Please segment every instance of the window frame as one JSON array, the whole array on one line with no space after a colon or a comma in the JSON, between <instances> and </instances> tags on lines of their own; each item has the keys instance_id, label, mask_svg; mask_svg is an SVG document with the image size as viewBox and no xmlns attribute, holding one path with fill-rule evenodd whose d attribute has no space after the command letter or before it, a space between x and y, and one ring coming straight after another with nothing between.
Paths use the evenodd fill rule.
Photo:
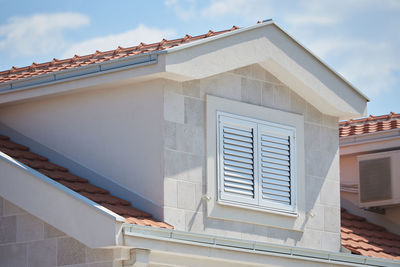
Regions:
<instances>
[{"instance_id":1,"label":"window frame","mask_svg":"<svg viewBox=\"0 0 400 267\"><path fill-rule=\"evenodd\" d=\"M217 191L217 201L224 205L230 205L266 211L274 211L289 214L297 214L297 188L296 165L296 128L288 125L257 119L252 117L235 114L228 112L216 110L217 134ZM222 173L223 163L223 154L221 148L223 140L222 133L223 125L233 125L239 128L253 128L254 132L253 137L254 161L253 165L254 199L253 201L224 192L223 188L224 178ZM260 142L261 136L261 132L268 132L273 136L285 136L290 138L290 145L289 149L290 161L290 191L291 205L281 204L273 201L269 201L262 198L261 173L261 158L260 160L261 148ZM222 123L220 118L224 118Z\"/></svg>"}]
</instances>

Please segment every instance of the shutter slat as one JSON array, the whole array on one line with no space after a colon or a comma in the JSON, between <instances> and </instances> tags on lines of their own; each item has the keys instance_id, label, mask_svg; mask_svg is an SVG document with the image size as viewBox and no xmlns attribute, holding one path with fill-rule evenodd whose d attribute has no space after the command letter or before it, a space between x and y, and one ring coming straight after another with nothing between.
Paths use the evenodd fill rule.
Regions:
<instances>
[{"instance_id":1,"label":"shutter slat","mask_svg":"<svg viewBox=\"0 0 400 267\"><path fill-rule=\"evenodd\" d=\"M290 176L290 175L289 171L284 171L276 169L270 168L266 168L262 167L261 169L262 173L271 173L283 176L288 176L286 177Z\"/></svg>"},{"instance_id":2,"label":"shutter slat","mask_svg":"<svg viewBox=\"0 0 400 267\"><path fill-rule=\"evenodd\" d=\"M263 176L262 181L262 183L266 183L278 185L282 186L286 186L288 187L290 186L290 182L288 181L284 181L275 179L265 178Z\"/></svg>"},{"instance_id":3,"label":"shutter slat","mask_svg":"<svg viewBox=\"0 0 400 267\"><path fill-rule=\"evenodd\" d=\"M238 157L230 155L224 155L224 159L233 161L240 162L244 163L253 164L253 160L251 159L240 157Z\"/></svg>"},{"instance_id":4,"label":"shutter slat","mask_svg":"<svg viewBox=\"0 0 400 267\"><path fill-rule=\"evenodd\" d=\"M282 160L270 157L262 157L261 160L263 162L267 162L275 164L277 164L285 166L289 166L289 159L285 160Z\"/></svg>"},{"instance_id":5,"label":"shutter slat","mask_svg":"<svg viewBox=\"0 0 400 267\"><path fill-rule=\"evenodd\" d=\"M277 144L278 143L266 142L261 142L261 145L264 146L273 148L283 150L289 151L289 145Z\"/></svg>"},{"instance_id":6,"label":"shutter slat","mask_svg":"<svg viewBox=\"0 0 400 267\"><path fill-rule=\"evenodd\" d=\"M249 175L241 173L232 172L228 171L224 171L224 175L226 176L230 176L244 179L253 180L253 175Z\"/></svg>"},{"instance_id":7,"label":"shutter slat","mask_svg":"<svg viewBox=\"0 0 400 267\"><path fill-rule=\"evenodd\" d=\"M266 146L262 146L262 151L279 154L285 156L289 156L289 151L284 149L279 149L271 147Z\"/></svg>"},{"instance_id":8,"label":"shutter slat","mask_svg":"<svg viewBox=\"0 0 400 267\"><path fill-rule=\"evenodd\" d=\"M242 168L231 166L225 163L224 170L229 171L241 173L252 175L253 174L253 170L249 169L251 170L244 168Z\"/></svg>"},{"instance_id":9,"label":"shutter slat","mask_svg":"<svg viewBox=\"0 0 400 267\"><path fill-rule=\"evenodd\" d=\"M289 192L285 192L277 190L273 190L265 188L262 189L263 194L265 194L277 196L285 197L289 198L290 197L290 193Z\"/></svg>"},{"instance_id":10,"label":"shutter slat","mask_svg":"<svg viewBox=\"0 0 400 267\"><path fill-rule=\"evenodd\" d=\"M286 139L275 137L264 135L261 137L262 142L263 141L264 141L276 143L285 145L289 145L289 141L290 140Z\"/></svg>"},{"instance_id":11,"label":"shutter slat","mask_svg":"<svg viewBox=\"0 0 400 267\"><path fill-rule=\"evenodd\" d=\"M233 188L246 190L251 191L253 190L253 186L252 185L248 185L240 183L233 182L227 181L224 182L225 187L229 187Z\"/></svg>"},{"instance_id":12,"label":"shutter slat","mask_svg":"<svg viewBox=\"0 0 400 267\"><path fill-rule=\"evenodd\" d=\"M290 192L290 190L289 186L281 186L273 184L265 183L263 183L262 186L264 188L270 189L276 191Z\"/></svg>"},{"instance_id":13,"label":"shutter slat","mask_svg":"<svg viewBox=\"0 0 400 267\"><path fill-rule=\"evenodd\" d=\"M266 163L262 162L262 167L272 168L281 170L285 171L289 171L290 170L289 166L279 165L281 164Z\"/></svg>"},{"instance_id":14,"label":"shutter slat","mask_svg":"<svg viewBox=\"0 0 400 267\"><path fill-rule=\"evenodd\" d=\"M224 144L224 148L245 153L251 153L253 152L252 148L248 148L240 146L232 145L228 144Z\"/></svg>"},{"instance_id":15,"label":"shutter slat","mask_svg":"<svg viewBox=\"0 0 400 267\"><path fill-rule=\"evenodd\" d=\"M237 194L245 196L249 196L253 197L253 195L254 195L252 191L239 189L237 188L225 187L225 191L228 192Z\"/></svg>"},{"instance_id":16,"label":"shutter slat","mask_svg":"<svg viewBox=\"0 0 400 267\"><path fill-rule=\"evenodd\" d=\"M254 184L252 180L243 179L227 176L225 176L225 181L226 181L242 184L252 185Z\"/></svg>"},{"instance_id":17,"label":"shutter slat","mask_svg":"<svg viewBox=\"0 0 400 267\"><path fill-rule=\"evenodd\" d=\"M251 143L252 142L252 138L250 137L245 137L238 135L231 134L227 133L224 133L223 135L224 139L227 138L240 141Z\"/></svg>"},{"instance_id":18,"label":"shutter slat","mask_svg":"<svg viewBox=\"0 0 400 267\"><path fill-rule=\"evenodd\" d=\"M236 129L229 127L224 127L224 132L233 134L240 135L246 137L253 137L253 134L249 131L247 131Z\"/></svg>"},{"instance_id":19,"label":"shutter slat","mask_svg":"<svg viewBox=\"0 0 400 267\"><path fill-rule=\"evenodd\" d=\"M250 158L248 159L253 159L253 155L249 153L245 153L233 150L228 149L224 149L223 152L225 154L231 155L239 157Z\"/></svg>"},{"instance_id":20,"label":"shutter slat","mask_svg":"<svg viewBox=\"0 0 400 267\"><path fill-rule=\"evenodd\" d=\"M272 152L273 153L267 152L262 152L262 156L264 157L268 157L282 160L287 160L285 161L289 160L289 156L288 155L284 155L276 154Z\"/></svg>"},{"instance_id":21,"label":"shutter slat","mask_svg":"<svg viewBox=\"0 0 400 267\"><path fill-rule=\"evenodd\" d=\"M224 141L225 144L230 144L232 145L244 147L252 149L253 148L252 143L244 142L231 139L225 138Z\"/></svg>"},{"instance_id":22,"label":"shutter slat","mask_svg":"<svg viewBox=\"0 0 400 267\"><path fill-rule=\"evenodd\" d=\"M290 203L287 198L278 196L270 195L263 195L263 198L271 201L278 202L280 203L289 205Z\"/></svg>"},{"instance_id":23,"label":"shutter slat","mask_svg":"<svg viewBox=\"0 0 400 267\"><path fill-rule=\"evenodd\" d=\"M228 165L232 166L239 167L247 169L253 170L253 165L251 164L242 163L234 161L226 160L225 159L225 164Z\"/></svg>"},{"instance_id":24,"label":"shutter slat","mask_svg":"<svg viewBox=\"0 0 400 267\"><path fill-rule=\"evenodd\" d=\"M286 181L290 181L290 178L287 176L283 176L270 173L262 173L262 177L275 179L277 180Z\"/></svg>"}]
</instances>

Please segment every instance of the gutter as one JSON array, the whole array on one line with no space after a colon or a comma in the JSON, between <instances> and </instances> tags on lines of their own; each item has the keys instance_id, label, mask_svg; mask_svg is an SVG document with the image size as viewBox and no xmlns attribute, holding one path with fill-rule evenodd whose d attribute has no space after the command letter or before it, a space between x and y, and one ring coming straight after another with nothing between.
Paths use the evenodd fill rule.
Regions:
<instances>
[{"instance_id":1,"label":"gutter","mask_svg":"<svg viewBox=\"0 0 400 267\"><path fill-rule=\"evenodd\" d=\"M50 85L67 81L76 80L74 79L90 77L102 74L109 73L132 68L158 63L158 54L166 53L165 49L160 51L156 51L143 54L135 55L113 60L111 60L70 69L57 71L52 73L44 74L8 82L0 84L0 95L6 93L29 89L30 89L45 85Z\"/></svg>"},{"instance_id":2,"label":"gutter","mask_svg":"<svg viewBox=\"0 0 400 267\"><path fill-rule=\"evenodd\" d=\"M125 238L125 242L132 238L141 238L150 239L156 241L164 241L176 244L198 246L213 249L219 249L233 252L237 251L249 253L256 255L261 255L272 256L309 261L332 264L347 266L399 266L399 261L375 258L350 254L303 248L285 245L272 244L270 243L245 240L202 234L159 228L129 224L123 224L123 233ZM141 243L134 243L136 245Z\"/></svg>"}]
</instances>

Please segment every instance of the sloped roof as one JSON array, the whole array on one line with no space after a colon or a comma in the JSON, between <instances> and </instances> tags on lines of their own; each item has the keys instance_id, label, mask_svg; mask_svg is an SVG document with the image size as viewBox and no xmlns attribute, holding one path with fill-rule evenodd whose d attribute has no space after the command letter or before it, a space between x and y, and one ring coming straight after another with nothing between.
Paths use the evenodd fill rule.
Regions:
<instances>
[{"instance_id":1,"label":"sloped roof","mask_svg":"<svg viewBox=\"0 0 400 267\"><path fill-rule=\"evenodd\" d=\"M383 227L367 222L365 218L348 213L345 209L342 209L341 214L341 231L342 245L353 253L359 255L396 260L400 260L400 236L389 232Z\"/></svg>"},{"instance_id":2,"label":"sloped roof","mask_svg":"<svg viewBox=\"0 0 400 267\"><path fill-rule=\"evenodd\" d=\"M145 212L135 208L127 201L111 195L107 190L98 187L88 182L88 180L71 173L65 168L52 163L46 158L30 151L28 147L13 142L6 136L0 134L0 151L20 162L61 184L87 198L125 218L126 223L136 224L138 225L172 229L172 226L154 219L151 214Z\"/></svg>"},{"instance_id":3,"label":"sloped roof","mask_svg":"<svg viewBox=\"0 0 400 267\"><path fill-rule=\"evenodd\" d=\"M139 45L125 48L119 46L117 49L103 52L98 50L92 54L81 56L75 55L74 57L60 60L54 58L52 61L43 63L33 63L29 66L21 67L12 67L11 69L0 72L0 84L6 82L19 80L40 75L64 70L77 68L89 65L123 58L136 55L159 51L174 47L191 42L222 34L238 29L240 28L234 25L231 29L219 31L215 32L211 30L205 34L196 36L186 35L185 37L171 40L164 39L159 42L150 44L140 43Z\"/></svg>"},{"instance_id":4,"label":"sloped roof","mask_svg":"<svg viewBox=\"0 0 400 267\"><path fill-rule=\"evenodd\" d=\"M383 131L394 129L400 129L400 114L392 112L386 115L376 116L369 115L369 117L352 120L343 121L339 123L339 137L342 137L358 135Z\"/></svg>"}]
</instances>

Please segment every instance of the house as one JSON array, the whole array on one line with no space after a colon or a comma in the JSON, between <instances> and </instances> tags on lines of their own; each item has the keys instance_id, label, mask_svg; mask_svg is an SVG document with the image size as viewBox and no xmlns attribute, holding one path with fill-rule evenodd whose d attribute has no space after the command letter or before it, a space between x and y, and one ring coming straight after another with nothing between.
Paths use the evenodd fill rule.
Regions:
<instances>
[{"instance_id":1,"label":"house","mask_svg":"<svg viewBox=\"0 0 400 267\"><path fill-rule=\"evenodd\" d=\"M0 188L3 209L0 224L0 262L2 266L97 266L290 266L296 265L311 266L397 266L398 261L356 255L341 251L340 224L340 201L338 121L364 115L368 99L345 80L287 34L272 21L268 20L247 28L213 32L171 40L102 52L18 68L0 72L1 171Z\"/></svg>"},{"instance_id":2,"label":"house","mask_svg":"<svg viewBox=\"0 0 400 267\"><path fill-rule=\"evenodd\" d=\"M341 180L341 206L347 210L342 212L342 245L355 253L377 257L400 259L400 174L399 170L400 162L400 114L392 113L386 115L378 116L371 116L359 119L343 121L339 123Z\"/></svg>"}]
</instances>

